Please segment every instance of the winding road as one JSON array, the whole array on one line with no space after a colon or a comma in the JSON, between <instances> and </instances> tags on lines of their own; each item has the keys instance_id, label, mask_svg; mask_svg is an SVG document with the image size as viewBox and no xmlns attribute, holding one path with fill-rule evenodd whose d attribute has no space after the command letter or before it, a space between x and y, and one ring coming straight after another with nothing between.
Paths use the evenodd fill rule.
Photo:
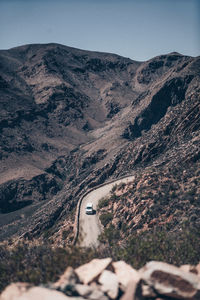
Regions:
<instances>
[{"instance_id":1,"label":"winding road","mask_svg":"<svg viewBox=\"0 0 200 300\"><path fill-rule=\"evenodd\" d=\"M100 199L104 197L109 195L114 185L122 183L127 183L131 181L136 177L134 176L130 176L125 178L117 180L111 183L108 183L92 191L85 196L82 200L80 208L79 225L79 234L78 239L80 246L85 247L97 247L99 243L98 238L98 237L101 232L101 228L97 214L90 215L86 215L85 210L86 204L89 202L93 203L93 206L96 211L97 207L97 206Z\"/></svg>"}]
</instances>

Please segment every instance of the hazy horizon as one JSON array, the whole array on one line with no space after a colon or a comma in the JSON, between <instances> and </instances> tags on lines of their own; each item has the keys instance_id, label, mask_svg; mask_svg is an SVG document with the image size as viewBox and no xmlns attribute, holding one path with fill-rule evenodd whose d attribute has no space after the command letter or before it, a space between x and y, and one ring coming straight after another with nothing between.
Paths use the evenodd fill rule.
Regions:
<instances>
[{"instance_id":1,"label":"hazy horizon","mask_svg":"<svg viewBox=\"0 0 200 300\"><path fill-rule=\"evenodd\" d=\"M85 50L114 53L136 60L143 61L158 55L173 52L178 52L185 55L196 56L200 55L199 26L199 10L200 4L198 0L122 0L103 0L99 1L95 0L58 0L55 2L52 0L31 0L27 1L23 0L0 0L0 49L7 49L27 44L36 44L57 43Z\"/></svg>"}]
</instances>

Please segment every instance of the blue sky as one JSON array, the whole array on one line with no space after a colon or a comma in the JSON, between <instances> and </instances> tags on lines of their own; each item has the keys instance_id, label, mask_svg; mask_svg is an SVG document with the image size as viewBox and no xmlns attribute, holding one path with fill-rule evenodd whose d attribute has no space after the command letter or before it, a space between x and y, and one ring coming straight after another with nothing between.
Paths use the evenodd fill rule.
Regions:
<instances>
[{"instance_id":1,"label":"blue sky","mask_svg":"<svg viewBox=\"0 0 200 300\"><path fill-rule=\"evenodd\" d=\"M0 49L6 49L24 44L37 43L45 43L54 42L82 49L116 53L137 60L146 60L160 54L168 53L174 51L193 56L200 55L200 0L53 0L0 0Z\"/></svg>"}]
</instances>

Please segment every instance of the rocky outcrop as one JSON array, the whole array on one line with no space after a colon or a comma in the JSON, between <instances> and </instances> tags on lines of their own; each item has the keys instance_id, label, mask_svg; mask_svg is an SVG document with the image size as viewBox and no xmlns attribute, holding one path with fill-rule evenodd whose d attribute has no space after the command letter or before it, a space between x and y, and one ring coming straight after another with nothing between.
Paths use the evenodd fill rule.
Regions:
<instances>
[{"instance_id":1,"label":"rocky outcrop","mask_svg":"<svg viewBox=\"0 0 200 300\"><path fill-rule=\"evenodd\" d=\"M142 135L142 130L148 131L153 125L158 123L162 117L164 117L166 113L168 108L173 107L180 103L185 99L185 95L188 85L194 77L190 75L191 76L185 76L184 78L178 77L165 82L163 86L153 95L150 102L135 119L133 124L130 124L128 128L125 129L123 136L126 138L133 139L138 137Z\"/></svg>"},{"instance_id":2,"label":"rocky outcrop","mask_svg":"<svg viewBox=\"0 0 200 300\"><path fill-rule=\"evenodd\" d=\"M95 259L91 261L91 262L76 269L76 272L83 283L86 284L90 283L94 278L98 277L99 273L100 275L102 271L108 267L111 262L111 259L109 258L105 259Z\"/></svg>"},{"instance_id":3,"label":"rocky outcrop","mask_svg":"<svg viewBox=\"0 0 200 300\"><path fill-rule=\"evenodd\" d=\"M13 284L6 289L1 296L1 300L28 300L36 300L34 299L41 300L66 300L68 299L75 300L80 298L72 297L68 297L66 296L62 293L58 291L50 290L43 287L30 287L26 289L24 289L23 285L20 283L16 283L18 284Z\"/></svg>"},{"instance_id":4,"label":"rocky outcrop","mask_svg":"<svg viewBox=\"0 0 200 300\"><path fill-rule=\"evenodd\" d=\"M141 277L145 284L149 286L158 294L162 295L176 299L198 299L200 296L200 277L190 272L186 272L181 269L171 265L161 262L155 262L153 261L146 264L143 269L140 270Z\"/></svg>"},{"instance_id":5,"label":"rocky outcrop","mask_svg":"<svg viewBox=\"0 0 200 300\"><path fill-rule=\"evenodd\" d=\"M119 284L117 278L117 276L112 272L108 270L104 270L101 274L98 280L101 286L101 290L106 294L112 299L116 299L118 295L119 289Z\"/></svg>"},{"instance_id":6,"label":"rocky outcrop","mask_svg":"<svg viewBox=\"0 0 200 300\"><path fill-rule=\"evenodd\" d=\"M196 300L200 299L200 274L199 265L187 267L181 266L180 268L166 263L154 261L148 262L141 270L136 270L122 261L112 263L110 258L104 259L95 259L88 263L73 270L70 266L57 282L45 286L35 287L27 283L17 283L9 285L2 293L0 299L3 300L30 300L34 299L43 300L47 299L64 300L73 300L77 299L82 300L86 299L91 300L107 300L111 299L130 300L151 300L155 299L160 300L164 299L173 300L177 299L188 300Z\"/></svg>"},{"instance_id":7,"label":"rocky outcrop","mask_svg":"<svg viewBox=\"0 0 200 300\"><path fill-rule=\"evenodd\" d=\"M130 281L131 281L133 285L133 281L134 281L136 285L139 282L140 278L140 276L138 272L129 265L127 264L123 261L119 261L117 262L113 262L112 265L113 267L119 283L121 287L122 290L126 290L128 286Z\"/></svg>"}]
</instances>

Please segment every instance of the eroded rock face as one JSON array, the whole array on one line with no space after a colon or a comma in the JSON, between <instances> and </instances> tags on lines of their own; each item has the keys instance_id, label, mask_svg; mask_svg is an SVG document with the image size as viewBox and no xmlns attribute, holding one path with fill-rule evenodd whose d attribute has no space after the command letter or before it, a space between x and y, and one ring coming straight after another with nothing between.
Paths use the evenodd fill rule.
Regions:
<instances>
[{"instance_id":1,"label":"eroded rock face","mask_svg":"<svg viewBox=\"0 0 200 300\"><path fill-rule=\"evenodd\" d=\"M157 262L153 261L148 263L140 270L141 278L159 294L170 297L176 299L199 299L200 295L200 281L197 275L193 274L190 272L181 271L180 268L161 262Z\"/></svg>"}]
</instances>

